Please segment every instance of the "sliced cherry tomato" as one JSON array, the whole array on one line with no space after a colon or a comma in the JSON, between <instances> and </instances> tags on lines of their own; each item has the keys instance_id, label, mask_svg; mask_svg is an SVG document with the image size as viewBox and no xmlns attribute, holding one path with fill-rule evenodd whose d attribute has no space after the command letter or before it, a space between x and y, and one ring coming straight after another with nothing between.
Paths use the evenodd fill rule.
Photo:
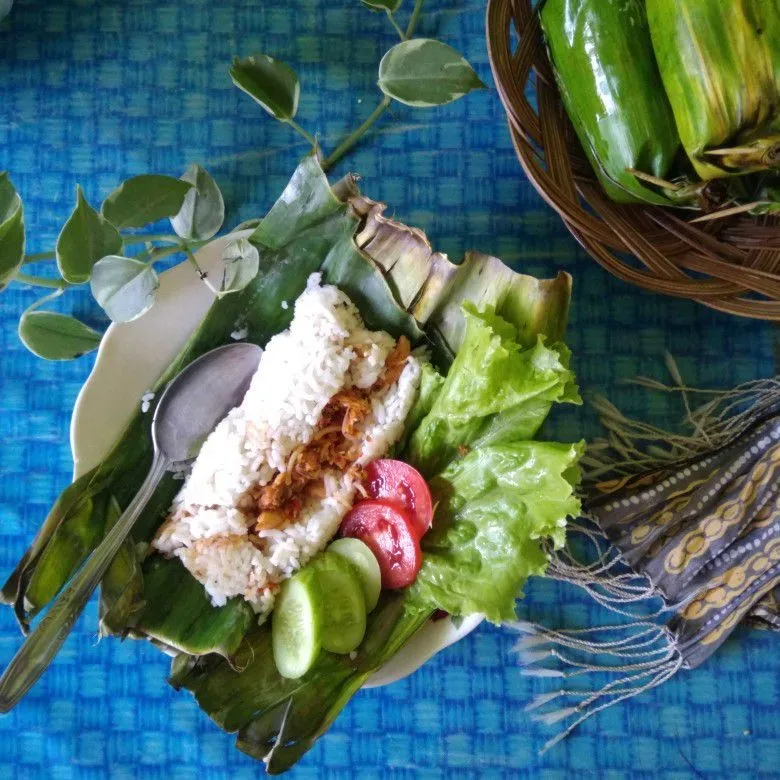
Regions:
<instances>
[{"instance_id":1,"label":"sliced cherry tomato","mask_svg":"<svg viewBox=\"0 0 780 780\"><path fill-rule=\"evenodd\" d=\"M414 530L414 523L410 515L397 505L386 501L366 499L357 503L343 520L341 527L342 536L358 538L368 546L376 557L380 567L382 579L382 587L386 589L398 589L410 585L415 579L422 563L422 555L419 541Z\"/></svg>"},{"instance_id":2,"label":"sliced cherry tomato","mask_svg":"<svg viewBox=\"0 0 780 780\"><path fill-rule=\"evenodd\" d=\"M367 465L365 487L370 497L395 503L407 511L413 520L415 532L418 538L422 537L430 527L433 519L433 505L430 491L422 475L413 467L402 461L390 459L379 459Z\"/></svg>"}]
</instances>

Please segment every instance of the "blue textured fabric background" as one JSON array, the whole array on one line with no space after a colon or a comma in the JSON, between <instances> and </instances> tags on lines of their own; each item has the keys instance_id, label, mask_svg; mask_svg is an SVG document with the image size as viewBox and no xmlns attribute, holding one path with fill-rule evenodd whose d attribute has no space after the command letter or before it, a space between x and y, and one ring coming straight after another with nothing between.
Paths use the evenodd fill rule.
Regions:
<instances>
[{"instance_id":1,"label":"blue textured fabric background","mask_svg":"<svg viewBox=\"0 0 780 780\"><path fill-rule=\"evenodd\" d=\"M296 66L303 82L299 120L332 150L334 140L365 117L376 103L376 63L395 35L386 20L363 9L357 0L230 0L218 3L205 0L18 0L9 19L0 25L0 168L9 170L25 201L29 253L49 250L72 207L77 182L96 203L124 177L145 171L179 175L192 161L204 164L222 185L229 207L228 227L264 212L284 185L305 146L231 86L226 70L232 54L266 51ZM327 735L292 774L299 778L380 777L780 777L778 637L758 632L739 632L704 666L591 720L567 741L541 758L536 753L551 734L522 713L530 696L550 687L521 675L510 652L513 636L486 625L402 683L358 694ZM576 278L569 338L583 389L603 391L625 411L667 424L682 413L673 401L619 385L619 380L641 373L665 379L662 350L673 352L687 381L702 386L724 387L775 373L773 333L769 325L719 315L690 302L648 295L611 278L585 255L523 178L511 147L497 93L492 89L440 109L417 111L399 107L340 169L361 172L365 192L389 203L397 218L425 229L436 247L459 257L469 247L496 254L519 269L542 276L564 268ZM0 778L247 778L260 776L263 767L241 754L184 693L177 694L164 683L169 662L145 643L96 641L94 604L39 685L13 713L0 718ZM18 316L40 293L15 285L0 298L0 574L9 573L57 494L69 481L68 423L73 402L92 365L91 357L60 365L37 360L22 348L15 333ZM470 0L429 0L420 30L461 48L486 82L491 83L483 30L483 3ZM518 614L556 626L582 626L609 618L575 590L532 580ZM579 410L557 415L553 433L569 437L596 433L593 417ZM0 662L6 663L20 642L11 611L0 610ZM68 294L63 305L98 326L105 320L86 294Z\"/></svg>"}]
</instances>

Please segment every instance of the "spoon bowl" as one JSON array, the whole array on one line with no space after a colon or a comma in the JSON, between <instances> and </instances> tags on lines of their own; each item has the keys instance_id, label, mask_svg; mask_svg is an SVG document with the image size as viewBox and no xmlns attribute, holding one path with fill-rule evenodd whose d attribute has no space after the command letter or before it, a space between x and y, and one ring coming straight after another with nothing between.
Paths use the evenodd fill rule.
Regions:
<instances>
[{"instance_id":1,"label":"spoon bowl","mask_svg":"<svg viewBox=\"0 0 780 780\"><path fill-rule=\"evenodd\" d=\"M196 457L205 439L230 410L239 404L248 390L252 377L256 371L262 351L260 347L247 343L235 343L211 350L187 366L168 386L160 398L153 417L152 434L155 449L162 453L170 465L184 465Z\"/></svg>"}]
</instances>

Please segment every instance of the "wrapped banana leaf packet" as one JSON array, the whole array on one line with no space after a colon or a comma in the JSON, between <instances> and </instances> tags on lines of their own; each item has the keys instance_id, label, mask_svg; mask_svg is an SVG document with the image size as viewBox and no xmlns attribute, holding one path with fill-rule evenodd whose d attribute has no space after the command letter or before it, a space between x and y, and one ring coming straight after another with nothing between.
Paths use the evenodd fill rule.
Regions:
<instances>
[{"instance_id":1,"label":"wrapped banana leaf packet","mask_svg":"<svg viewBox=\"0 0 780 780\"><path fill-rule=\"evenodd\" d=\"M743 2L728 0L646 0L647 16L654 49L664 87L672 108L681 141L699 176L704 180L778 167L780 163L780 4L775 0L750 0Z\"/></svg>"},{"instance_id":2,"label":"wrapped banana leaf packet","mask_svg":"<svg viewBox=\"0 0 780 780\"><path fill-rule=\"evenodd\" d=\"M669 206L680 199L672 188L665 191L637 177L634 171L640 171L659 181L673 178L682 149L671 106L664 92L660 74L656 65L643 0L628 0L618 3L599 0L545 0L540 6L540 19L547 43L550 58L563 102L591 165L608 195L617 202L643 202Z\"/></svg>"},{"instance_id":3,"label":"wrapped banana leaf packet","mask_svg":"<svg viewBox=\"0 0 780 780\"><path fill-rule=\"evenodd\" d=\"M613 201L682 207L706 211L743 207L755 214L776 212L779 197L773 180L780 168L780 4L775 0L620 0L544 0L537 6L549 57L565 109L586 155L605 192ZM760 174L770 175L768 183Z\"/></svg>"},{"instance_id":4,"label":"wrapped banana leaf packet","mask_svg":"<svg viewBox=\"0 0 780 780\"><path fill-rule=\"evenodd\" d=\"M580 587L620 618L608 625L557 629L519 621L514 628L523 634L516 646L525 675L556 678L556 691L537 696L527 707L533 718L559 729L543 749L553 746L587 718L612 705L665 682L680 670L691 670L703 663L741 625L780 631L780 376L719 393L686 416L693 433L677 435L625 417L604 398L594 402L610 435L591 444L582 464L584 472L584 517L570 527L566 548L553 553L547 575ZM679 392L689 399L680 385L671 388L650 380L638 380L652 392ZM593 686L580 685L584 677L597 681Z\"/></svg>"}]
</instances>

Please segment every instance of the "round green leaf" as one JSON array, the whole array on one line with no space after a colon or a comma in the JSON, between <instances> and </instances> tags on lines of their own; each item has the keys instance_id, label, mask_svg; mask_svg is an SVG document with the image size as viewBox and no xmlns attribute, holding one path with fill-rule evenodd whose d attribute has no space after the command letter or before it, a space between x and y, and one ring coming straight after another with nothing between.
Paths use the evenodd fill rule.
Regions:
<instances>
[{"instance_id":1,"label":"round green leaf","mask_svg":"<svg viewBox=\"0 0 780 780\"><path fill-rule=\"evenodd\" d=\"M266 111L276 118L283 121L291 120L297 112L300 89L298 77L295 71L283 62L262 54L241 58L235 58L229 73L234 84L260 104Z\"/></svg>"},{"instance_id":2,"label":"round green leaf","mask_svg":"<svg viewBox=\"0 0 780 780\"><path fill-rule=\"evenodd\" d=\"M119 256L109 256L97 262L93 269L91 284L92 294L113 322L126 322L135 319L144 313L152 306L159 283L158 276L150 265L135 259Z\"/></svg>"},{"instance_id":3,"label":"round green leaf","mask_svg":"<svg viewBox=\"0 0 780 780\"><path fill-rule=\"evenodd\" d=\"M230 243L226 248L223 254L223 260L225 264L222 284L220 290L220 295L224 295L244 289L257 275L259 268L259 252L256 246L244 237Z\"/></svg>"},{"instance_id":4,"label":"round green leaf","mask_svg":"<svg viewBox=\"0 0 780 780\"><path fill-rule=\"evenodd\" d=\"M183 205L185 197L192 187L191 183L165 175L147 174L131 178L123 183L107 197L102 206L102 215L117 228L137 228L177 214Z\"/></svg>"},{"instance_id":5,"label":"round green leaf","mask_svg":"<svg viewBox=\"0 0 780 780\"><path fill-rule=\"evenodd\" d=\"M101 334L75 318L60 313L29 310L21 316L18 331L21 341L32 353L46 360L70 360L92 351L97 348L102 338Z\"/></svg>"},{"instance_id":6,"label":"round green leaf","mask_svg":"<svg viewBox=\"0 0 780 780\"><path fill-rule=\"evenodd\" d=\"M94 210L85 198L80 186L77 186L77 206L63 227L56 244L56 256L60 273L67 282L79 284L89 280L95 262L106 256L120 252L122 247L122 239L116 228L100 214Z\"/></svg>"},{"instance_id":7,"label":"round green leaf","mask_svg":"<svg viewBox=\"0 0 780 780\"><path fill-rule=\"evenodd\" d=\"M394 13L400 8L403 0L361 0L362 4L372 10L380 12L382 11Z\"/></svg>"},{"instance_id":8,"label":"round green leaf","mask_svg":"<svg viewBox=\"0 0 780 780\"><path fill-rule=\"evenodd\" d=\"M0 175L0 289L4 288L13 278L23 261L25 248L25 233L22 203L7 173L3 172Z\"/></svg>"},{"instance_id":9,"label":"round green leaf","mask_svg":"<svg viewBox=\"0 0 780 780\"><path fill-rule=\"evenodd\" d=\"M476 89L486 88L466 59L452 47L433 39L412 39L398 44L389 50L380 61L378 86L388 96L402 103L416 107L429 107L449 103Z\"/></svg>"},{"instance_id":10,"label":"round green leaf","mask_svg":"<svg viewBox=\"0 0 780 780\"><path fill-rule=\"evenodd\" d=\"M177 215L171 218L171 223L176 234L187 240L206 240L212 238L222 226L225 214L224 200L217 184L204 168L197 164L189 167L181 179L193 186L186 195L182 206Z\"/></svg>"},{"instance_id":11,"label":"round green leaf","mask_svg":"<svg viewBox=\"0 0 780 780\"><path fill-rule=\"evenodd\" d=\"M0 21L7 16L10 12L13 5L14 0L0 0Z\"/></svg>"}]
</instances>

